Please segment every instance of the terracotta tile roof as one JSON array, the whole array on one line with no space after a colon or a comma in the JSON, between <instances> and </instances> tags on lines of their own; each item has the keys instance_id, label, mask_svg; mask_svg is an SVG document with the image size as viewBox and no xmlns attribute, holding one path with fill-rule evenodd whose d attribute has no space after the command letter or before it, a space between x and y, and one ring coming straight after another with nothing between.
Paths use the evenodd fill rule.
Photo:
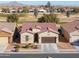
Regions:
<instances>
[{"instance_id":1,"label":"terracotta tile roof","mask_svg":"<svg viewBox=\"0 0 79 59\"><path fill-rule=\"evenodd\" d=\"M55 23L24 23L22 26L21 34L22 33L29 32L27 30L31 29L29 28L35 29L39 29L41 34L41 32L43 32L48 31L46 30L58 33L58 28L57 28ZM31 33L30 31L29 33ZM32 34L33 34L33 33L32 32Z\"/></svg>"},{"instance_id":2,"label":"terracotta tile roof","mask_svg":"<svg viewBox=\"0 0 79 59\"><path fill-rule=\"evenodd\" d=\"M0 30L3 31L10 32L14 32L16 24L14 23L10 23L4 22L0 22Z\"/></svg>"},{"instance_id":3,"label":"terracotta tile roof","mask_svg":"<svg viewBox=\"0 0 79 59\"><path fill-rule=\"evenodd\" d=\"M77 21L73 21L65 24L64 23L62 27L69 33L79 30L79 20L75 20Z\"/></svg>"}]
</instances>

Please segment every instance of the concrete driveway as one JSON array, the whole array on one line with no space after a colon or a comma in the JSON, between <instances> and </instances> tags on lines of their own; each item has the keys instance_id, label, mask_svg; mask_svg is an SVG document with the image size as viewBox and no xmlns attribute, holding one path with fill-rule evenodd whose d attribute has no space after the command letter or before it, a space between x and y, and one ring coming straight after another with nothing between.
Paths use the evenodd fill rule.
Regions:
<instances>
[{"instance_id":1,"label":"concrete driveway","mask_svg":"<svg viewBox=\"0 0 79 59\"><path fill-rule=\"evenodd\" d=\"M4 44L0 44L0 53L3 53L7 47L9 45L2 43Z\"/></svg>"},{"instance_id":2,"label":"concrete driveway","mask_svg":"<svg viewBox=\"0 0 79 59\"><path fill-rule=\"evenodd\" d=\"M41 47L42 52L53 53L58 53L59 52L57 46L57 44L55 43L51 43L53 44L42 44Z\"/></svg>"},{"instance_id":3,"label":"concrete driveway","mask_svg":"<svg viewBox=\"0 0 79 59\"><path fill-rule=\"evenodd\" d=\"M0 53L3 53L7 47L8 45L8 44L7 40L1 39L0 40Z\"/></svg>"},{"instance_id":4,"label":"concrete driveway","mask_svg":"<svg viewBox=\"0 0 79 59\"><path fill-rule=\"evenodd\" d=\"M74 46L78 52L79 52L79 46Z\"/></svg>"}]
</instances>

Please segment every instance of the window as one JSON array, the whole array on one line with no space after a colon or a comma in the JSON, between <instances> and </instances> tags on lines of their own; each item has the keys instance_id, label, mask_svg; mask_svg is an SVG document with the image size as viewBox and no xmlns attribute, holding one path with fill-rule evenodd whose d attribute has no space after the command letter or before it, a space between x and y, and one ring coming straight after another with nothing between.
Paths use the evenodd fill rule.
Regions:
<instances>
[{"instance_id":1,"label":"window","mask_svg":"<svg viewBox=\"0 0 79 59\"><path fill-rule=\"evenodd\" d=\"M32 28L30 26L29 30L32 31Z\"/></svg>"},{"instance_id":2,"label":"window","mask_svg":"<svg viewBox=\"0 0 79 59\"><path fill-rule=\"evenodd\" d=\"M25 39L27 42L29 40L29 36L26 36Z\"/></svg>"}]
</instances>

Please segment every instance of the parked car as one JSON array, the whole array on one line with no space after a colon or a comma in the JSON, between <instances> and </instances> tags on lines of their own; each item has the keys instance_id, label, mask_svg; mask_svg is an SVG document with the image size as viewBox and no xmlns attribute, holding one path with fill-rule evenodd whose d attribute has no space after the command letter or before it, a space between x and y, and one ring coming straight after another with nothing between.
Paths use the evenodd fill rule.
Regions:
<instances>
[{"instance_id":1,"label":"parked car","mask_svg":"<svg viewBox=\"0 0 79 59\"><path fill-rule=\"evenodd\" d=\"M79 46L79 40L76 41L71 43L71 45Z\"/></svg>"}]
</instances>

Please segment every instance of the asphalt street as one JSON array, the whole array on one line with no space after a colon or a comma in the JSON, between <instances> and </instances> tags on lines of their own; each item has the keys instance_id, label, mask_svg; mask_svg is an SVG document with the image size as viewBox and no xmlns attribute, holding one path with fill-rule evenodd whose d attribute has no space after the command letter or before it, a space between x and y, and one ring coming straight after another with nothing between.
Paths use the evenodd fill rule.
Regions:
<instances>
[{"instance_id":1,"label":"asphalt street","mask_svg":"<svg viewBox=\"0 0 79 59\"><path fill-rule=\"evenodd\" d=\"M69 54L71 53L64 53L60 54L0 54L0 58L47 58L49 56L53 58L79 58L79 53Z\"/></svg>"}]
</instances>

